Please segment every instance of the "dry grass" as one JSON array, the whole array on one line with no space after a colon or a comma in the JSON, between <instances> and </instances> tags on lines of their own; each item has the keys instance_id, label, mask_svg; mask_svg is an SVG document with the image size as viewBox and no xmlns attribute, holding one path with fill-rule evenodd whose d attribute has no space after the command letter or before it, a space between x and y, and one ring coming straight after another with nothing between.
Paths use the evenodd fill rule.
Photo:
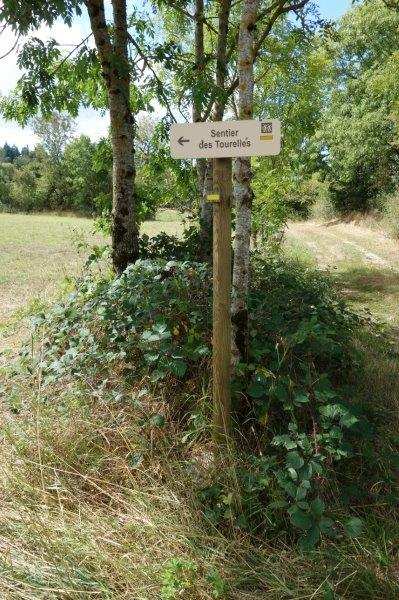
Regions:
<instances>
[{"instance_id":1,"label":"dry grass","mask_svg":"<svg viewBox=\"0 0 399 600\"><path fill-rule=\"evenodd\" d=\"M310 555L305 555L277 540L252 540L242 531L218 531L201 516L196 497L202 478L212 477L213 467L208 465L205 471L193 459L195 447L182 449L179 430L142 429L138 424L143 417L129 400L112 403L98 392L92 397L75 385L68 389L42 390L39 377L35 384L29 379L14 382L3 397L3 413L6 417L0 465L2 496L0 502L0 597L6 600L68 599L197 600L325 600L331 598L346 600L394 600L399 590L399 582L389 567L395 541L381 525L370 522L371 535L362 539L325 545ZM171 561L178 561L183 567L177 570ZM10 394L13 398L13 414L10 413ZM172 595L165 582L172 582ZM143 463L137 465L137 456L142 456ZM56 403L51 402L52 394L58 398Z\"/></svg>"},{"instance_id":2,"label":"dry grass","mask_svg":"<svg viewBox=\"0 0 399 600\"><path fill-rule=\"evenodd\" d=\"M218 531L202 516L195 491L213 477L213 470L221 465L201 466L198 460L203 448L180 443L184 431L172 423L164 429L143 426L147 416L135 401L135 387L131 388L127 397L112 401L106 382L97 389L86 389L77 381L52 388L44 387L40 377L15 376L11 363L3 372L0 394L3 420L0 465L0 598L7 600L105 599L110 600L321 600L394 600L399 597L399 568L392 558L397 550L394 528L390 529L388 522L371 516L361 539L325 543L314 553L306 555L284 543L284 538L252 540L241 530ZM77 254L68 245L69 234L64 219L71 219L90 231L91 222L69 217L47 217L41 214L35 240L49 247L38 261L34 251L24 260L23 228L31 222L32 216L18 219L20 243L14 246L4 226L0 234L1 244L8 238L9 253L21 253L21 264L12 276L12 257L0 257L1 264L5 266L9 294L25 285L26 294L32 299L46 289L45 299L56 293L63 271L51 271L52 248L61 248L70 253L68 269L76 266ZM380 406L396 406L399 395L399 374L396 360L370 349L371 367L358 393ZM386 287L396 285L395 281L385 279L378 267L372 283L386 293ZM298 233L298 249L300 241L322 244L323 234L317 239ZM165 228L164 221L144 225L149 234ZM149 395L145 404L149 413L160 400ZM169 231L175 233L181 225L168 220ZM43 270L36 280L35 268ZM398 413L392 409L391 421Z\"/></svg>"},{"instance_id":3,"label":"dry grass","mask_svg":"<svg viewBox=\"0 0 399 600\"><path fill-rule=\"evenodd\" d=\"M399 242L386 237L383 233L349 222L333 221L326 223L308 221L289 224L287 232L287 244L291 252L319 267L330 270L338 285L352 305L363 311L367 309L376 317L395 327L399 327Z\"/></svg>"}]
</instances>

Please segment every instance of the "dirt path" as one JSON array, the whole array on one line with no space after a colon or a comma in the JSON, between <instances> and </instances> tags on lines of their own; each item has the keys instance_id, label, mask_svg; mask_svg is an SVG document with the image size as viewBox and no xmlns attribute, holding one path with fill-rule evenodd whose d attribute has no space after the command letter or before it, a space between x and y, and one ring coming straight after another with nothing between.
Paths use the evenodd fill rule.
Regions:
<instances>
[{"instance_id":1,"label":"dirt path","mask_svg":"<svg viewBox=\"0 0 399 600\"><path fill-rule=\"evenodd\" d=\"M294 255L304 257L321 268L331 270L338 284L352 303L360 309L365 308L377 317L399 327L399 242L387 237L381 232L350 223L335 222L325 223L308 221L289 224L287 232L287 246Z\"/></svg>"}]
</instances>

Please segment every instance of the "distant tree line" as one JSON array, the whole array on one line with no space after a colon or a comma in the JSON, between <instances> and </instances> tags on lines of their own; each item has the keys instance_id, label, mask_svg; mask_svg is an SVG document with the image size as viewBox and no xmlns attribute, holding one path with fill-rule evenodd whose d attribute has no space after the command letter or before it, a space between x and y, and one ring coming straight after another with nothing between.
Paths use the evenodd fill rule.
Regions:
<instances>
[{"instance_id":1,"label":"distant tree line","mask_svg":"<svg viewBox=\"0 0 399 600\"><path fill-rule=\"evenodd\" d=\"M49 119L35 118L32 122L33 128L40 141L32 151L26 146L19 150L17 146L6 143L0 150L0 210L19 211L68 210L90 215L101 215L105 217L105 223L109 221L112 202L112 148L108 137L94 143L87 135L73 136L75 129L74 122L70 117L54 112ZM170 158L167 150L165 133L161 125L157 127L151 118L144 118L139 123L136 155L138 208L139 219L149 218L159 206L187 207L189 198L194 189L192 169L175 164Z\"/></svg>"},{"instance_id":2,"label":"distant tree line","mask_svg":"<svg viewBox=\"0 0 399 600\"><path fill-rule=\"evenodd\" d=\"M30 152L29 151L29 147L27 146L22 147L21 152L15 144L11 145L9 145L6 141L0 149L0 163L12 163L16 159L22 156L22 157L29 156Z\"/></svg>"},{"instance_id":3,"label":"distant tree line","mask_svg":"<svg viewBox=\"0 0 399 600\"><path fill-rule=\"evenodd\" d=\"M106 141L93 144L87 136L81 136L68 142L58 155L56 161L45 143L38 144L32 151L26 148L20 150L15 146L10 146L6 143L0 151L0 206L2 210L18 211L71 210L91 214L96 213L106 206L110 191L110 168L103 160L98 160L98 156L105 157L102 148Z\"/></svg>"}]
</instances>

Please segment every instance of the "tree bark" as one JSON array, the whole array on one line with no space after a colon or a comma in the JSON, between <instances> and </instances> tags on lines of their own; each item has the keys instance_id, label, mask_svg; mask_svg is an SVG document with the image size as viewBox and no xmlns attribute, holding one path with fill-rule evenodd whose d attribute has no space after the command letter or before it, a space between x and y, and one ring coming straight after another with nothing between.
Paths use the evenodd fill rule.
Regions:
<instances>
[{"instance_id":1,"label":"tree bark","mask_svg":"<svg viewBox=\"0 0 399 600\"><path fill-rule=\"evenodd\" d=\"M231 8L231 0L219 0L218 24L218 33L216 57L216 84L218 88L218 95L215 101L213 119L215 121L221 121L223 119L227 98L225 87L227 71L227 63L228 59L227 50L227 43L229 27L229 19Z\"/></svg>"},{"instance_id":2,"label":"tree bark","mask_svg":"<svg viewBox=\"0 0 399 600\"><path fill-rule=\"evenodd\" d=\"M196 163L197 177L197 186L200 209L199 221L200 225L200 242L199 255L204 259L208 259L211 255L212 225L213 210L211 205L206 201L205 180L206 177L207 163L206 159L197 159ZM195 69L197 82L202 83L205 62L204 47L204 0L195 0ZM202 122L202 95L194 87L193 96L193 122Z\"/></svg>"},{"instance_id":3,"label":"tree bark","mask_svg":"<svg viewBox=\"0 0 399 600\"><path fill-rule=\"evenodd\" d=\"M251 167L251 159L246 157L236 158L234 172L234 191L236 210L236 221L234 247L233 278L232 309L232 324L233 328L232 345L233 359L236 363L240 360L247 361L249 345L248 324L248 306L247 302L250 277L250 258L251 218L253 195L251 187L252 174ZM238 64L239 94L238 111L239 119L252 119L253 115L254 87L254 33L259 7L259 0L245 0L241 19L238 46Z\"/></svg>"},{"instance_id":4,"label":"tree bark","mask_svg":"<svg viewBox=\"0 0 399 600\"><path fill-rule=\"evenodd\" d=\"M126 0L112 0L114 23L114 38L112 43L105 18L104 0L85 0L101 66L108 93L113 154L113 198L112 221L112 258L115 271L120 275L128 265L138 259L138 230L135 211L135 198L134 131L135 127L134 118L130 108L130 72L128 60L128 36L126 6Z\"/></svg>"},{"instance_id":5,"label":"tree bark","mask_svg":"<svg viewBox=\"0 0 399 600\"><path fill-rule=\"evenodd\" d=\"M212 253L213 231L213 204L207 201L207 196L213 194L213 161L208 159L203 161L203 165L204 169L203 173L202 192L200 219L200 242L201 246L200 251L201 258L204 260L210 260Z\"/></svg>"}]
</instances>

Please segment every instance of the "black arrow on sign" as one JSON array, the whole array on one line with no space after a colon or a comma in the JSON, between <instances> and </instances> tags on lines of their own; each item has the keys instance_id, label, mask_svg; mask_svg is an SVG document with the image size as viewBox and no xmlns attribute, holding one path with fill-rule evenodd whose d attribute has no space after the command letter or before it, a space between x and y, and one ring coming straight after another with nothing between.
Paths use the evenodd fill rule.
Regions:
<instances>
[{"instance_id":1,"label":"black arrow on sign","mask_svg":"<svg viewBox=\"0 0 399 600\"><path fill-rule=\"evenodd\" d=\"M183 136L182 136L178 139L178 143L183 146L183 144L190 141L191 140L186 139L185 140Z\"/></svg>"}]
</instances>

